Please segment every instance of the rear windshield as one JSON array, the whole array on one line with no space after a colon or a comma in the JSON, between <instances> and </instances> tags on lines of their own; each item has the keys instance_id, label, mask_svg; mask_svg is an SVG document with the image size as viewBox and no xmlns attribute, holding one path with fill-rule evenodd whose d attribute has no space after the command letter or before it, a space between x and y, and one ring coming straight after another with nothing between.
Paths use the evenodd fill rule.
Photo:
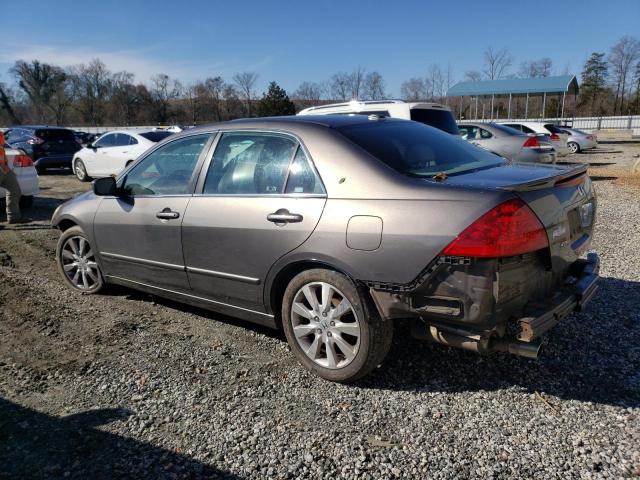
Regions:
<instances>
[{"instance_id":1,"label":"rear windshield","mask_svg":"<svg viewBox=\"0 0 640 480\"><path fill-rule=\"evenodd\" d=\"M158 142L164 139L173 134L173 132L161 131L153 131L149 132L141 133L140 135L145 138L153 142Z\"/></svg>"},{"instance_id":2,"label":"rear windshield","mask_svg":"<svg viewBox=\"0 0 640 480\"><path fill-rule=\"evenodd\" d=\"M447 110L417 108L411 110L411 120L429 125L454 135L459 135L459 131L454 118L451 112Z\"/></svg>"},{"instance_id":3,"label":"rear windshield","mask_svg":"<svg viewBox=\"0 0 640 480\"><path fill-rule=\"evenodd\" d=\"M35 131L36 137L42 138L45 142L52 141L75 141L75 136L73 131L64 129L40 129Z\"/></svg>"},{"instance_id":4,"label":"rear windshield","mask_svg":"<svg viewBox=\"0 0 640 480\"><path fill-rule=\"evenodd\" d=\"M508 135L515 135L522 136L523 132L514 128L504 125L492 123L489 125L494 129L502 132Z\"/></svg>"},{"instance_id":5,"label":"rear windshield","mask_svg":"<svg viewBox=\"0 0 640 480\"><path fill-rule=\"evenodd\" d=\"M544 127L552 133L559 134L566 134L567 132L556 126L551 124L548 124Z\"/></svg>"},{"instance_id":6,"label":"rear windshield","mask_svg":"<svg viewBox=\"0 0 640 480\"><path fill-rule=\"evenodd\" d=\"M343 126L337 129L343 135L375 157L397 171L408 176L429 177L441 172L451 175L496 166L504 163L505 159L473 145L457 136L453 136L436 129L417 122L397 121L378 121L367 123Z\"/></svg>"}]
</instances>

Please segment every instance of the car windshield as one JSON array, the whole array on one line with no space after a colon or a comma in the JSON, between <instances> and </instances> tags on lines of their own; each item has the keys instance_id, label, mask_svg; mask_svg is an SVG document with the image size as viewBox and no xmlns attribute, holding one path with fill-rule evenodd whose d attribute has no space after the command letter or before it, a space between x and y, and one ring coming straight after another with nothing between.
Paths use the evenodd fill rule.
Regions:
<instances>
[{"instance_id":1,"label":"car windshield","mask_svg":"<svg viewBox=\"0 0 640 480\"><path fill-rule=\"evenodd\" d=\"M411 120L425 124L439 129L454 135L459 135L458 127L452 114L449 110L443 110L419 108L415 108L410 111Z\"/></svg>"},{"instance_id":2,"label":"car windshield","mask_svg":"<svg viewBox=\"0 0 640 480\"><path fill-rule=\"evenodd\" d=\"M35 136L36 136L42 139L46 142L55 141L71 141L75 142L75 136L71 130L61 129L40 129L35 131Z\"/></svg>"},{"instance_id":3,"label":"car windshield","mask_svg":"<svg viewBox=\"0 0 640 480\"><path fill-rule=\"evenodd\" d=\"M420 123L404 121L390 121L386 120L367 123L343 126L338 129L343 135L375 157L400 173L410 176L430 177L442 172L450 175L502 165L506 160L480 148L474 146L460 138Z\"/></svg>"},{"instance_id":4,"label":"car windshield","mask_svg":"<svg viewBox=\"0 0 640 480\"><path fill-rule=\"evenodd\" d=\"M153 142L159 142L164 139L173 134L173 132L165 131L152 131L148 132L140 133L140 137L141 136Z\"/></svg>"}]
</instances>

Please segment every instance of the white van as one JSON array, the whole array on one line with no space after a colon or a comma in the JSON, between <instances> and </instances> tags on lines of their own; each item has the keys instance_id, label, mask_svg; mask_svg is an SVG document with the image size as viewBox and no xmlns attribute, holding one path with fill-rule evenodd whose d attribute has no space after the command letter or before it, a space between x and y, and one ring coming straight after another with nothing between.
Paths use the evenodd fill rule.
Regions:
<instances>
[{"instance_id":1,"label":"white van","mask_svg":"<svg viewBox=\"0 0 640 480\"><path fill-rule=\"evenodd\" d=\"M456 122L450 108L437 103L421 102L407 102L399 100L361 101L354 100L349 102L310 107L300 111L297 115L324 115L347 114L377 115L387 117L400 118L417 121L439 129L454 135L460 134Z\"/></svg>"}]
</instances>

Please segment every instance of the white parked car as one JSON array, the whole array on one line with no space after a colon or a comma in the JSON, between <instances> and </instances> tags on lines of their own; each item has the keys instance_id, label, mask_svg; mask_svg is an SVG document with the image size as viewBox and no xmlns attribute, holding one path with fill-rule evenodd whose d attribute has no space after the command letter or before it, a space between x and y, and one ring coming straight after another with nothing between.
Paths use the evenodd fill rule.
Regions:
<instances>
[{"instance_id":1,"label":"white parked car","mask_svg":"<svg viewBox=\"0 0 640 480\"><path fill-rule=\"evenodd\" d=\"M9 167L15 173L22 192L22 196L20 200L20 206L24 208L28 208L33 204L34 196L39 193L39 178L35 167L31 158L25 154L22 150L14 149L5 144L5 150ZM0 187L0 198L4 199L6 194L6 190Z\"/></svg>"},{"instance_id":2,"label":"white parked car","mask_svg":"<svg viewBox=\"0 0 640 480\"><path fill-rule=\"evenodd\" d=\"M72 165L73 172L80 181L88 181L92 178L105 177L118 174L138 157L156 143L171 135L173 132L161 131L139 132L122 130L105 133L93 143L86 146L74 154Z\"/></svg>"},{"instance_id":3,"label":"white parked car","mask_svg":"<svg viewBox=\"0 0 640 480\"><path fill-rule=\"evenodd\" d=\"M349 102L317 106L304 109L297 115L320 115L353 114L374 115L412 120L431 126L455 135L459 135L458 127L450 108L441 104L429 102L405 102L401 100L387 100L365 101L354 100Z\"/></svg>"},{"instance_id":4,"label":"white parked car","mask_svg":"<svg viewBox=\"0 0 640 480\"><path fill-rule=\"evenodd\" d=\"M568 146L568 134L564 132L559 128L551 124L538 122L518 122L513 121L509 122L499 122L505 125L514 128L528 134L532 134L545 135L549 137L559 157L568 155L571 151Z\"/></svg>"}]
</instances>

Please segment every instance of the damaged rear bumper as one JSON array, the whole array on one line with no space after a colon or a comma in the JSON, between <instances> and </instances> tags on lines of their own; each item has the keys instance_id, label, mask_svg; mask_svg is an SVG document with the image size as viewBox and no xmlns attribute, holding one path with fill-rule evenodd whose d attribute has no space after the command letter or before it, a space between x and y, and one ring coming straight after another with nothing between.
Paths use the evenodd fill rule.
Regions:
<instances>
[{"instance_id":1,"label":"damaged rear bumper","mask_svg":"<svg viewBox=\"0 0 640 480\"><path fill-rule=\"evenodd\" d=\"M467 303L459 298L445 296L439 304L422 305L416 309L417 302L412 296L421 297L419 292L383 292L370 287L371 295L383 318L413 318L421 320L414 323L412 333L415 337L478 352L503 351L530 358L537 358L540 348L539 338L573 311L582 311L598 290L599 257L594 253L589 253L586 259L581 259L571 264L562 284L544 295L538 295L537 300L529 300L521 304L511 299L501 302L498 291L504 292L510 285L497 285L500 275L506 276L509 272L487 269L487 281L484 285L475 279L470 290L485 290L485 298L478 304L471 304L471 309L484 309L489 314L480 322L473 323L465 311ZM532 266L525 263L519 267L521 274L533 274ZM447 277L447 282L455 276L450 270ZM494 302L490 308L483 304ZM533 282L530 287L537 284Z\"/></svg>"}]
</instances>

